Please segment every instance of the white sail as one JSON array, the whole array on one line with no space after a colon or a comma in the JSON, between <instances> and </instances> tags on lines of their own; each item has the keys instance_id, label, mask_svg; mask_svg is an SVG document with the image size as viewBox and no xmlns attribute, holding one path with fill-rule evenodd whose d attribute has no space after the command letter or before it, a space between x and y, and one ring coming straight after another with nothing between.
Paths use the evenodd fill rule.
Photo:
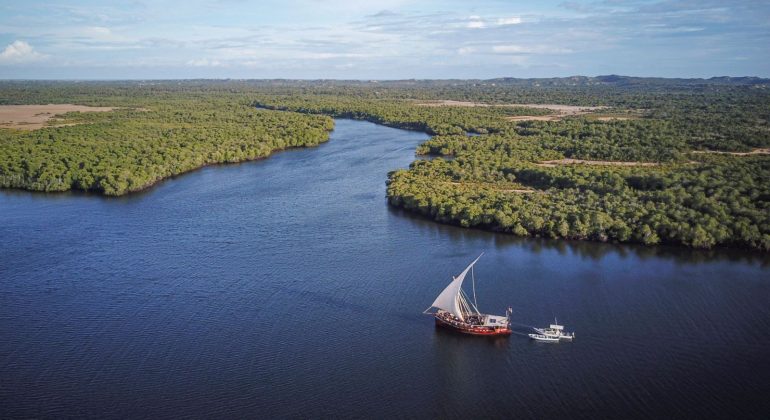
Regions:
<instances>
[{"instance_id":1,"label":"white sail","mask_svg":"<svg viewBox=\"0 0 770 420\"><path fill-rule=\"evenodd\" d=\"M432 304L432 307L444 310L451 313L458 318L462 320L465 319L461 309L459 300L462 284L468 272L481 256L480 255L463 271L445 288Z\"/></svg>"}]
</instances>

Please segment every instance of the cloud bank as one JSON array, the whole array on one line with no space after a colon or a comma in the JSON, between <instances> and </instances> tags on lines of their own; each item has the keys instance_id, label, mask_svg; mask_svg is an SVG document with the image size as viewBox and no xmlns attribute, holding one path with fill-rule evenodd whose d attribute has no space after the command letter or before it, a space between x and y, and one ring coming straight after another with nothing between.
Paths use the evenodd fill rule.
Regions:
<instances>
[{"instance_id":1,"label":"cloud bank","mask_svg":"<svg viewBox=\"0 0 770 420\"><path fill-rule=\"evenodd\" d=\"M0 64L15 64L28 63L42 60L45 56L35 51L33 47L28 42L17 40L7 46L0 54Z\"/></svg>"},{"instance_id":2,"label":"cloud bank","mask_svg":"<svg viewBox=\"0 0 770 420\"><path fill-rule=\"evenodd\" d=\"M349 0L265 0L258 5L249 2L215 0L97 3L89 7L56 5L40 0L27 0L24 4L8 3L0 7L0 41L7 46L0 53L0 78L157 78L220 77L253 78L442 78L537 77L609 74L691 77L738 75L770 76L770 2L743 0L726 3L713 0L690 2L681 0L569 1L558 4L547 2L472 2L448 0L442 2L387 0L364 2Z\"/></svg>"}]
</instances>

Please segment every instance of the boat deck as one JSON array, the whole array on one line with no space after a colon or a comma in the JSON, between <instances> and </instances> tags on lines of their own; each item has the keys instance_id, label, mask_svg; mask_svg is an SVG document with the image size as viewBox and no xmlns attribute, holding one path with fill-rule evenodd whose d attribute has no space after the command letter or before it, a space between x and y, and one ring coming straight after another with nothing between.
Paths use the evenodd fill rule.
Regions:
<instances>
[{"instance_id":1,"label":"boat deck","mask_svg":"<svg viewBox=\"0 0 770 420\"><path fill-rule=\"evenodd\" d=\"M489 336L510 335L512 331L507 327L494 327L470 324L443 314L435 314L436 326L447 328L463 333L473 335Z\"/></svg>"}]
</instances>

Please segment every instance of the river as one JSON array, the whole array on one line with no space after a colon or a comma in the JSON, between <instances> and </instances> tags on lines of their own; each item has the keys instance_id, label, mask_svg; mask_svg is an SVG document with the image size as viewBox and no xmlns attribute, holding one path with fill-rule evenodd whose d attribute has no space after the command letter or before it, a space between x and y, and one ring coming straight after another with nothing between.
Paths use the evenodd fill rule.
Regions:
<instances>
[{"instance_id":1,"label":"river","mask_svg":"<svg viewBox=\"0 0 770 420\"><path fill-rule=\"evenodd\" d=\"M767 257L742 251L698 251L672 247L655 248L521 238L436 224L386 206L386 172L409 164L425 134L339 119L329 142L316 148L280 152L263 161L209 167L171 179L145 192L115 199L85 194L51 194L0 191L0 417L153 417L409 417L474 418L613 417L632 418L711 417L766 418L770 410L770 280ZM480 309L499 314L512 305L515 335L505 338L466 337L435 329L432 318L421 314L448 282L483 251L474 273ZM573 343L550 344L530 342L526 325L547 326L555 317L578 335Z\"/></svg>"}]
</instances>

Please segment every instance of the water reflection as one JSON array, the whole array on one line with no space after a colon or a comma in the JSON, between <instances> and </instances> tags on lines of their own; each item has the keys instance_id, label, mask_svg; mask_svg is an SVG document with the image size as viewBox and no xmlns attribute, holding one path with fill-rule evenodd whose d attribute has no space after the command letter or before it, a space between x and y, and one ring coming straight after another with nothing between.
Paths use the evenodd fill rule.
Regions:
<instances>
[{"instance_id":1,"label":"water reflection","mask_svg":"<svg viewBox=\"0 0 770 420\"><path fill-rule=\"evenodd\" d=\"M534 253L540 253L544 251L554 251L560 255L576 255L582 258L598 261L610 255L617 256L622 259L630 257L646 260L655 258L675 261L681 263L693 264L723 261L742 262L756 264L763 268L770 267L770 255L753 250L733 249L734 248L695 249L678 246L661 245L657 246L647 246L636 244L602 243L598 242L556 239L523 237L510 234L490 232L478 229L470 229L436 222L419 214L390 206L388 211L393 215L408 219L421 229L446 237L453 241L490 240L496 249L515 247Z\"/></svg>"}]
</instances>

